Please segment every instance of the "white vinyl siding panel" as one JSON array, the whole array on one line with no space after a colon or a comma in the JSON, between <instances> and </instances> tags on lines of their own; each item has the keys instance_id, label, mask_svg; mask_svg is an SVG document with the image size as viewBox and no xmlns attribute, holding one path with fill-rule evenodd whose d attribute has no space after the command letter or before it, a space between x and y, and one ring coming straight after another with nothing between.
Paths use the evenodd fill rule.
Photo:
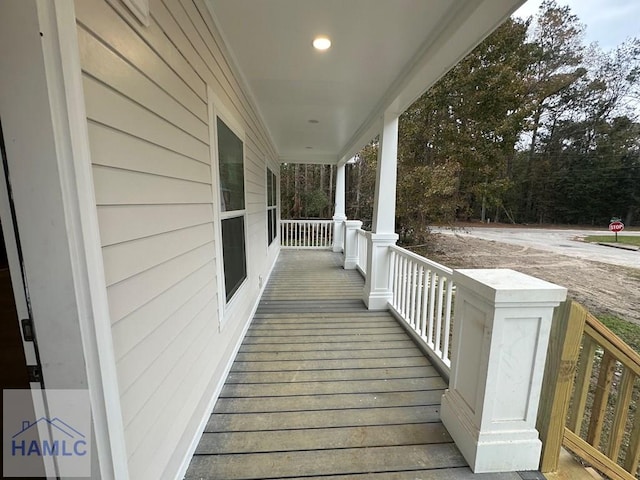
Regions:
<instances>
[{"instance_id":1,"label":"white vinyl siding panel","mask_svg":"<svg viewBox=\"0 0 640 480\"><path fill-rule=\"evenodd\" d=\"M98 215L101 237L103 247L127 241L151 236L184 228L210 223L212 218L212 204L163 205L107 205L98 207ZM140 219L146 219L142 223Z\"/></svg>"},{"instance_id":2,"label":"white vinyl siding panel","mask_svg":"<svg viewBox=\"0 0 640 480\"><path fill-rule=\"evenodd\" d=\"M224 45L202 0L150 0L150 26L142 26L119 0L76 0L75 4L96 199L127 449L131 479L174 478L211 400L258 295L258 276L266 277L278 251L270 249L266 258L265 162L277 163L275 150L249 99L226 60ZM242 298L222 333L218 329L218 293L216 233L221 223L214 220L212 183L219 180L211 168L207 88L209 85L244 132L248 280Z\"/></svg>"},{"instance_id":3,"label":"white vinyl siding panel","mask_svg":"<svg viewBox=\"0 0 640 480\"><path fill-rule=\"evenodd\" d=\"M174 125L203 142L208 143L208 130L206 118L200 118L189 110L160 87L83 29L79 27L78 31L81 48L81 61L85 72L128 98L133 99L142 106L163 118L169 119ZM202 114L201 109L196 112Z\"/></svg>"},{"instance_id":4,"label":"white vinyl siding panel","mask_svg":"<svg viewBox=\"0 0 640 480\"><path fill-rule=\"evenodd\" d=\"M108 286L132 277L148 269L172 259L213 241L213 228L211 222L203 225L168 232L150 237L135 240L102 248L105 266L105 278Z\"/></svg>"},{"instance_id":5,"label":"white vinyl siding panel","mask_svg":"<svg viewBox=\"0 0 640 480\"><path fill-rule=\"evenodd\" d=\"M86 99L87 116L90 120L111 127L165 148L182 154L204 163L209 162L209 148L208 144L181 130L170 122L92 78L85 76L83 83Z\"/></svg>"},{"instance_id":6,"label":"white vinyl siding panel","mask_svg":"<svg viewBox=\"0 0 640 480\"><path fill-rule=\"evenodd\" d=\"M211 179L211 169L209 164L203 163L159 146L102 125L89 122L88 127L93 164L136 171L192 181L210 183Z\"/></svg>"},{"instance_id":7,"label":"white vinyl siding panel","mask_svg":"<svg viewBox=\"0 0 640 480\"><path fill-rule=\"evenodd\" d=\"M121 319L113 325L112 330L114 342L116 360L120 361L129 351L137 346L163 323L168 318L183 308L191 299L194 294L215 277L214 263L210 262L197 269L151 300Z\"/></svg>"}]
</instances>

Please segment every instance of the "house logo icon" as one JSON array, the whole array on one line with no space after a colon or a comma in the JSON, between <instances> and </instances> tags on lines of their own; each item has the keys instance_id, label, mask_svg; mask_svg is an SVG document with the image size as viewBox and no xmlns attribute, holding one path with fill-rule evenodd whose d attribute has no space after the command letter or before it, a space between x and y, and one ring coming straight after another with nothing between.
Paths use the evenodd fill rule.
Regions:
<instances>
[{"instance_id":1,"label":"house logo icon","mask_svg":"<svg viewBox=\"0 0 640 480\"><path fill-rule=\"evenodd\" d=\"M45 457L82 457L87 455L88 449L85 435L64 421L57 417L50 419L46 417L41 417L33 422L22 420L22 429L11 437L11 455L15 457L28 457L32 456ZM42 431L47 432L47 438L43 438Z\"/></svg>"}]
</instances>

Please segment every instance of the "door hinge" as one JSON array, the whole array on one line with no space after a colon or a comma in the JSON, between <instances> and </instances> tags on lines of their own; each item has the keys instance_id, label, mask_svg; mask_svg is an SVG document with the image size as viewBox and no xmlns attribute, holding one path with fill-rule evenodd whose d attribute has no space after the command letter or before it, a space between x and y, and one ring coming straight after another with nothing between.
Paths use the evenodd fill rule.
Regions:
<instances>
[{"instance_id":1,"label":"door hinge","mask_svg":"<svg viewBox=\"0 0 640 480\"><path fill-rule=\"evenodd\" d=\"M34 333L33 324L32 320L29 318L25 318L27 319L22 319L21 322L23 337L24 341L29 341L33 342L35 339Z\"/></svg>"},{"instance_id":2,"label":"door hinge","mask_svg":"<svg viewBox=\"0 0 640 480\"><path fill-rule=\"evenodd\" d=\"M29 381L30 383L34 382L35 383L41 383L42 381L42 371L40 366L38 365L27 365Z\"/></svg>"}]
</instances>

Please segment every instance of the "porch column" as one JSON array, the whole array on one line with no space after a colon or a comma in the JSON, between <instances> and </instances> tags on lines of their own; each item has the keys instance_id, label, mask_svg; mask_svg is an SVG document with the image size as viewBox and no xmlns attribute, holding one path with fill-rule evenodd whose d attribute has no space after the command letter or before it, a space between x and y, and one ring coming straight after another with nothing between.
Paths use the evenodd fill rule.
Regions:
<instances>
[{"instance_id":1,"label":"porch column","mask_svg":"<svg viewBox=\"0 0 640 480\"><path fill-rule=\"evenodd\" d=\"M333 252L342 252L344 248L344 226L343 222L346 220L345 209L345 164L337 165L336 179L335 202L335 209L333 219L334 223Z\"/></svg>"},{"instance_id":2,"label":"porch column","mask_svg":"<svg viewBox=\"0 0 640 480\"><path fill-rule=\"evenodd\" d=\"M344 269L355 269L357 265L359 253L358 248L358 237L357 230L362 227L362 221L356 220L346 220L344 223L345 230L344 259Z\"/></svg>"},{"instance_id":3,"label":"porch column","mask_svg":"<svg viewBox=\"0 0 640 480\"><path fill-rule=\"evenodd\" d=\"M482 270L454 270L453 277L456 287L456 298L449 388L442 397L441 416L443 423L475 473L537 470L540 458L541 444L535 427L553 311L566 297L567 289L508 269Z\"/></svg>"},{"instance_id":4,"label":"porch column","mask_svg":"<svg viewBox=\"0 0 640 480\"><path fill-rule=\"evenodd\" d=\"M383 128L380 134L372 227L372 231L368 239L366 278L363 299L369 310L385 310L393 294L390 282L390 257L389 246L394 245L399 237L395 232L395 215L397 160L398 126L398 115L388 111L383 117Z\"/></svg>"}]
</instances>

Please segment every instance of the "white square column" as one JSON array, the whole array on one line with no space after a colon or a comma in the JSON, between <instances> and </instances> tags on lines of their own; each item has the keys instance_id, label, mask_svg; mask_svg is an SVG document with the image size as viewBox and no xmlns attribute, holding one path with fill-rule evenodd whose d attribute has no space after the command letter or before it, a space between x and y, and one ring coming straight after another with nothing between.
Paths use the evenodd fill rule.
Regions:
<instances>
[{"instance_id":1,"label":"white square column","mask_svg":"<svg viewBox=\"0 0 640 480\"><path fill-rule=\"evenodd\" d=\"M362 227L362 222L358 220L346 220L344 223L345 232L344 253L344 269L354 269L356 268L359 256L358 243L358 237L357 230Z\"/></svg>"},{"instance_id":2,"label":"white square column","mask_svg":"<svg viewBox=\"0 0 640 480\"><path fill-rule=\"evenodd\" d=\"M335 201L334 207L335 207L333 219L334 224L333 239L333 252L342 252L344 248L344 222L347 218L345 212L345 164L337 165L336 178Z\"/></svg>"},{"instance_id":3,"label":"white square column","mask_svg":"<svg viewBox=\"0 0 640 480\"><path fill-rule=\"evenodd\" d=\"M397 164L398 126L398 115L392 112L387 112L383 117L383 128L380 135L372 227L372 233L367 235L368 243L366 275L363 299L369 310L386 310L393 294L390 278L390 246L396 243L398 236L395 232L395 216Z\"/></svg>"},{"instance_id":4,"label":"white square column","mask_svg":"<svg viewBox=\"0 0 640 480\"><path fill-rule=\"evenodd\" d=\"M489 270L455 270L453 276L456 288L451 374L449 388L442 397L441 418L474 473L538 470L541 448L541 444L535 427L553 311L566 297L567 289L512 270L493 269Z\"/></svg>"}]
</instances>

